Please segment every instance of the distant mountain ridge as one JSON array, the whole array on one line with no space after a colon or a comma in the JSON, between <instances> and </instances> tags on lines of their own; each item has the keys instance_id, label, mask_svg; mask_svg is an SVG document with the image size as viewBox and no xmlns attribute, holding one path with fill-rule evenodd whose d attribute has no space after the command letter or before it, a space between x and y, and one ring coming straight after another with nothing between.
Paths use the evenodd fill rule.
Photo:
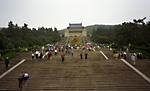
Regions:
<instances>
[{"instance_id":1,"label":"distant mountain ridge","mask_svg":"<svg viewBox=\"0 0 150 91\"><path fill-rule=\"evenodd\" d=\"M98 28L102 28L100 27L105 28L111 28L115 26L116 25L100 25L96 24L94 25L90 25L85 27L85 28L87 31L88 36L90 34L92 34L93 30L96 30ZM65 31L65 29L61 29L63 30L58 30L58 32L64 35Z\"/></svg>"},{"instance_id":2,"label":"distant mountain ridge","mask_svg":"<svg viewBox=\"0 0 150 91\"><path fill-rule=\"evenodd\" d=\"M2 29L0 26L0 31Z\"/></svg>"},{"instance_id":3,"label":"distant mountain ridge","mask_svg":"<svg viewBox=\"0 0 150 91\"><path fill-rule=\"evenodd\" d=\"M7 28L5 27L0 27L0 30L4 28Z\"/></svg>"},{"instance_id":4,"label":"distant mountain ridge","mask_svg":"<svg viewBox=\"0 0 150 91\"><path fill-rule=\"evenodd\" d=\"M66 29L61 29L63 30L58 30L59 35L60 34L63 34L64 35Z\"/></svg>"},{"instance_id":5,"label":"distant mountain ridge","mask_svg":"<svg viewBox=\"0 0 150 91\"><path fill-rule=\"evenodd\" d=\"M94 25L86 26L85 28L87 31L88 36L90 34L92 34L93 30L97 30L99 28L111 28L115 26L113 25L100 25L96 24Z\"/></svg>"}]
</instances>

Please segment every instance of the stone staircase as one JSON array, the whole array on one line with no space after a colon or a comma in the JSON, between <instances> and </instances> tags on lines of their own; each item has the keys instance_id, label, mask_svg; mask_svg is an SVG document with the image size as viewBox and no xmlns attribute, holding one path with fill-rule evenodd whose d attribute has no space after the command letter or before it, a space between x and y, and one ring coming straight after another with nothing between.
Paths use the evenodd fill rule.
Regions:
<instances>
[{"instance_id":1,"label":"stone staircase","mask_svg":"<svg viewBox=\"0 0 150 91\"><path fill-rule=\"evenodd\" d=\"M107 56L108 54L109 60L104 59L104 57L100 54L100 50L96 50L96 52L87 51L88 55L88 59L86 61L84 58L84 54L82 61L79 56L82 50L81 49L79 50L74 50L74 56L68 55L66 55L64 63L62 63L60 58L61 52L58 52L58 55L55 56L53 52L52 60L43 59L41 60L30 60L30 58L27 58L28 60L13 71L0 80L0 91L7 91L12 90L16 91L18 88L18 80L17 80L19 73L23 70L28 72L30 77L27 82L27 89L22 91L150 91L150 84L148 83L136 73L122 62L123 61L117 60L115 60L112 56L109 51L105 50L102 49Z\"/></svg>"},{"instance_id":2,"label":"stone staircase","mask_svg":"<svg viewBox=\"0 0 150 91\"><path fill-rule=\"evenodd\" d=\"M67 37L63 37L62 36L61 41L57 42L57 45L55 46L61 46L62 43L63 45L69 42L67 42L68 38Z\"/></svg>"}]
</instances>

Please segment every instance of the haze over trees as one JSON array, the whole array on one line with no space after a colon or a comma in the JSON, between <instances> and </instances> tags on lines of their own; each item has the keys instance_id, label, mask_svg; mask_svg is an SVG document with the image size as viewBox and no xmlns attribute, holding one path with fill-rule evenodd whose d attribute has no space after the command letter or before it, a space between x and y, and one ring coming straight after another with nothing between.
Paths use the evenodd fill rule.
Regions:
<instances>
[{"instance_id":1,"label":"haze over trees","mask_svg":"<svg viewBox=\"0 0 150 91\"><path fill-rule=\"evenodd\" d=\"M28 28L28 24L24 23L24 26L21 27L16 24L13 24L13 23L11 20L8 24L8 28L4 28L1 30L0 31L0 49L1 47L0 51L2 49L9 49L21 47L31 47L35 45L43 46L44 45L48 43L52 43L53 44L60 40L60 37L58 33L57 28L54 28L54 32L52 28L47 28L41 27L37 29L33 28L33 29Z\"/></svg>"}]
</instances>

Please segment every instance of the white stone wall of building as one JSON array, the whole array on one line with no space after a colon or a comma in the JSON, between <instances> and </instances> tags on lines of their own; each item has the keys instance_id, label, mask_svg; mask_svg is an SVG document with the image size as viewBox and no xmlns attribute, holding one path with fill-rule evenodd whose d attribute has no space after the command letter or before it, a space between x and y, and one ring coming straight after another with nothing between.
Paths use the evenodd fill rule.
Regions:
<instances>
[{"instance_id":1,"label":"white stone wall of building","mask_svg":"<svg viewBox=\"0 0 150 91\"><path fill-rule=\"evenodd\" d=\"M81 36L87 37L87 33L85 29L81 28L76 29L78 28L73 28L71 29L66 29L65 32L65 37L76 36L80 36L83 37ZM82 31L82 33L69 33L69 31L74 31L74 30L78 31Z\"/></svg>"}]
</instances>

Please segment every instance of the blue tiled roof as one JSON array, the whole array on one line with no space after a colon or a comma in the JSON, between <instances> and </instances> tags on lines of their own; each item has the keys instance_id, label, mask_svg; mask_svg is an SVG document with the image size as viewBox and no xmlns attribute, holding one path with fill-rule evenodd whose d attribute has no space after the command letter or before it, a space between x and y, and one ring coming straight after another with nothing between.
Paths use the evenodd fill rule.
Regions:
<instances>
[{"instance_id":1,"label":"blue tiled roof","mask_svg":"<svg viewBox=\"0 0 150 91\"><path fill-rule=\"evenodd\" d=\"M67 28L83 28L82 23L75 23L73 24L69 23L69 27Z\"/></svg>"}]
</instances>

